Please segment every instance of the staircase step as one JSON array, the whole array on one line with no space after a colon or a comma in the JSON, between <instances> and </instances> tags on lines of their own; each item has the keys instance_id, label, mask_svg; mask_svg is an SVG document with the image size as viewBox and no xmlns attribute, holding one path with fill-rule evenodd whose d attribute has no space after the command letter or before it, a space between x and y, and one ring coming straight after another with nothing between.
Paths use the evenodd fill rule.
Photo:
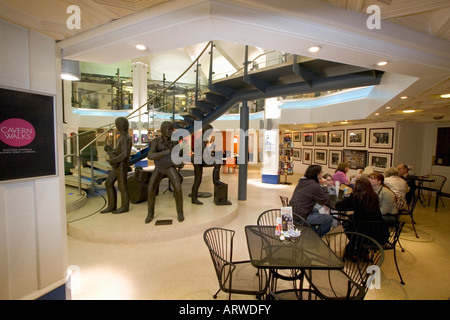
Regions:
<instances>
[{"instance_id":1,"label":"staircase step","mask_svg":"<svg viewBox=\"0 0 450 320\"><path fill-rule=\"evenodd\" d=\"M222 103L226 100L225 96L219 94L211 91L204 93L205 97L204 101L205 100L212 103L216 105L220 105Z\"/></svg>"},{"instance_id":2,"label":"staircase step","mask_svg":"<svg viewBox=\"0 0 450 320\"><path fill-rule=\"evenodd\" d=\"M101 170L105 172L108 172L112 170L112 168L108 161L94 161L94 165L93 165L95 169L97 169ZM91 161L87 161L87 164L91 166Z\"/></svg>"},{"instance_id":3,"label":"staircase step","mask_svg":"<svg viewBox=\"0 0 450 320\"><path fill-rule=\"evenodd\" d=\"M216 109L216 104L210 102L202 99L203 100L198 100L196 103L196 107L200 108L201 109L205 112L207 113L211 112Z\"/></svg>"},{"instance_id":4,"label":"staircase step","mask_svg":"<svg viewBox=\"0 0 450 320\"><path fill-rule=\"evenodd\" d=\"M78 179L76 176L70 175L66 175L65 178L65 185L76 187L78 187ZM81 182L81 188L86 190L91 188L92 186L92 184L90 180L84 179L82 177Z\"/></svg>"},{"instance_id":5,"label":"staircase step","mask_svg":"<svg viewBox=\"0 0 450 320\"><path fill-rule=\"evenodd\" d=\"M99 171L94 169L94 180L99 180L106 179L108 175L109 174L101 171ZM81 176L86 178L90 179L92 175L91 168L83 167L85 168L81 168ZM74 168L70 170L73 174L73 176L77 177L78 175L78 169L76 168Z\"/></svg>"},{"instance_id":6,"label":"staircase step","mask_svg":"<svg viewBox=\"0 0 450 320\"><path fill-rule=\"evenodd\" d=\"M198 107L194 106L190 106L189 108L188 106L188 112L193 115L196 119L197 120L199 120L203 118L207 112L206 112L202 109Z\"/></svg>"},{"instance_id":7,"label":"staircase step","mask_svg":"<svg viewBox=\"0 0 450 320\"><path fill-rule=\"evenodd\" d=\"M189 119L193 121L198 120L198 116L197 118L196 116L192 114L187 111L185 112L180 113L180 117L181 116L185 119L189 118Z\"/></svg>"}]
</instances>

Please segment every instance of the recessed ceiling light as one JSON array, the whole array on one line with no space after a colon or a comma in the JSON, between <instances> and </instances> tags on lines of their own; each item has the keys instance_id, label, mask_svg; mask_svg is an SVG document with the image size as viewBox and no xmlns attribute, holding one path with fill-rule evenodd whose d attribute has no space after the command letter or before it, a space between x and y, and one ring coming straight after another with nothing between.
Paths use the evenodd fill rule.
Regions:
<instances>
[{"instance_id":1,"label":"recessed ceiling light","mask_svg":"<svg viewBox=\"0 0 450 320\"><path fill-rule=\"evenodd\" d=\"M348 121L341 121L343 122L339 122L342 124L348 124Z\"/></svg>"},{"instance_id":2,"label":"recessed ceiling light","mask_svg":"<svg viewBox=\"0 0 450 320\"><path fill-rule=\"evenodd\" d=\"M145 45L141 44L137 44L136 46L136 50L137 49L141 51L145 51L147 48Z\"/></svg>"},{"instance_id":3,"label":"recessed ceiling light","mask_svg":"<svg viewBox=\"0 0 450 320\"><path fill-rule=\"evenodd\" d=\"M450 98L450 93L448 94L443 94L439 96L442 98Z\"/></svg>"},{"instance_id":4,"label":"recessed ceiling light","mask_svg":"<svg viewBox=\"0 0 450 320\"><path fill-rule=\"evenodd\" d=\"M408 96L401 96L403 97L399 97L402 99L403 99L403 100L408 98Z\"/></svg>"},{"instance_id":5,"label":"recessed ceiling light","mask_svg":"<svg viewBox=\"0 0 450 320\"><path fill-rule=\"evenodd\" d=\"M413 113L417 111L413 109L407 109L409 110L404 110L401 112L406 113Z\"/></svg>"},{"instance_id":6,"label":"recessed ceiling light","mask_svg":"<svg viewBox=\"0 0 450 320\"><path fill-rule=\"evenodd\" d=\"M319 46L313 46L308 48L308 52L312 53L316 53L316 52L320 51L321 47Z\"/></svg>"},{"instance_id":7,"label":"recessed ceiling light","mask_svg":"<svg viewBox=\"0 0 450 320\"><path fill-rule=\"evenodd\" d=\"M390 109L391 107L390 106L386 106L386 109Z\"/></svg>"},{"instance_id":8,"label":"recessed ceiling light","mask_svg":"<svg viewBox=\"0 0 450 320\"><path fill-rule=\"evenodd\" d=\"M381 61L377 63L377 66L384 66L388 64L388 61Z\"/></svg>"},{"instance_id":9,"label":"recessed ceiling light","mask_svg":"<svg viewBox=\"0 0 450 320\"><path fill-rule=\"evenodd\" d=\"M376 116L380 115L378 114L380 113L375 113Z\"/></svg>"}]
</instances>

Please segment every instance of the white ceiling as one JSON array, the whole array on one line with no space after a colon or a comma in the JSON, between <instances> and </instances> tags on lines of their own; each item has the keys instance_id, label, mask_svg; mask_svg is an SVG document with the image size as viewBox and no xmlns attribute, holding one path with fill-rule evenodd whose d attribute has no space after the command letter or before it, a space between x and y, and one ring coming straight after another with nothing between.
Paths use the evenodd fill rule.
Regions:
<instances>
[{"instance_id":1,"label":"white ceiling","mask_svg":"<svg viewBox=\"0 0 450 320\"><path fill-rule=\"evenodd\" d=\"M450 0L226 0L44 0L0 0L0 18L49 36L58 41L64 57L76 60L109 63L138 57L143 54L135 50L135 43L145 43L149 48L146 54L153 56L171 50L182 48L187 55L192 56L202 49L197 44L220 39L221 48L236 65L244 44L271 50L276 50L308 56L307 47L319 44L323 49L314 57L372 68L377 61L386 60L390 62L387 66L378 68L390 72L415 77L419 80L377 111L379 115L371 115L364 121L412 121L416 122L449 121L450 99L440 99L439 94L450 93ZM381 13L381 30L368 30L366 23L369 16L366 12L367 7L373 4L379 6ZM69 29L66 23L71 14L66 12L68 5L78 5L81 11L81 30ZM407 115L400 113L403 108L411 108L422 111ZM432 120L438 115L444 115L443 120ZM407 95L409 99L401 100L400 95Z\"/></svg>"}]
</instances>

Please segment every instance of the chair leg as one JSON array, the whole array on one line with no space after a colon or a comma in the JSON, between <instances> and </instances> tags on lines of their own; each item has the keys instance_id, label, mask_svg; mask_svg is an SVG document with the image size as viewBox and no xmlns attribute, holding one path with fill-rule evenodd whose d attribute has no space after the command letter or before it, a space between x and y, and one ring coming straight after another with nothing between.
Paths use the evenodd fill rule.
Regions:
<instances>
[{"instance_id":1,"label":"chair leg","mask_svg":"<svg viewBox=\"0 0 450 320\"><path fill-rule=\"evenodd\" d=\"M397 271L401 281L400 281L402 285L405 285L405 283L402 278L398 265L397 260L395 246L394 248L394 259Z\"/></svg>"},{"instance_id":2,"label":"chair leg","mask_svg":"<svg viewBox=\"0 0 450 320\"><path fill-rule=\"evenodd\" d=\"M416 224L412 216L411 214L411 216L412 226L416 236L416 238L420 238L419 237L416 230L415 225Z\"/></svg>"},{"instance_id":3,"label":"chair leg","mask_svg":"<svg viewBox=\"0 0 450 320\"><path fill-rule=\"evenodd\" d=\"M220 288L213 296L213 299L217 299L217 297L218 293L222 290Z\"/></svg>"},{"instance_id":4,"label":"chair leg","mask_svg":"<svg viewBox=\"0 0 450 320\"><path fill-rule=\"evenodd\" d=\"M436 199L435 208L435 212L437 212L439 200L439 192L436 192ZM442 196L441 199L442 201Z\"/></svg>"}]
</instances>

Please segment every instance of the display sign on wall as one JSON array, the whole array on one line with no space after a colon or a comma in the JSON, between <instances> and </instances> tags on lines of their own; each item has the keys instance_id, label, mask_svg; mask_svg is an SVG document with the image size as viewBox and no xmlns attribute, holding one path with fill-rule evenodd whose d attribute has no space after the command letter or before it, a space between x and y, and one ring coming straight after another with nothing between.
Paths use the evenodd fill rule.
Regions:
<instances>
[{"instance_id":1,"label":"display sign on wall","mask_svg":"<svg viewBox=\"0 0 450 320\"><path fill-rule=\"evenodd\" d=\"M56 175L55 127L54 100L54 96L43 95L0 88L0 161L1 165L0 174L0 181L22 179Z\"/></svg>"}]
</instances>

